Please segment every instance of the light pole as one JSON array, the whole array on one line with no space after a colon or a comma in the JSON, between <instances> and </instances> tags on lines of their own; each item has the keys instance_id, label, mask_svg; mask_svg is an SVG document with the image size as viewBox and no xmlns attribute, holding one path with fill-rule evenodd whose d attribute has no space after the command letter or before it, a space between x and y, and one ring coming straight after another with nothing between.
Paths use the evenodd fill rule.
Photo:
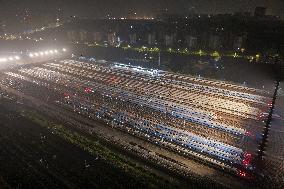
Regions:
<instances>
[{"instance_id":1,"label":"light pole","mask_svg":"<svg viewBox=\"0 0 284 189\"><path fill-rule=\"evenodd\" d=\"M159 51L158 64L159 69L161 65L161 51Z\"/></svg>"}]
</instances>

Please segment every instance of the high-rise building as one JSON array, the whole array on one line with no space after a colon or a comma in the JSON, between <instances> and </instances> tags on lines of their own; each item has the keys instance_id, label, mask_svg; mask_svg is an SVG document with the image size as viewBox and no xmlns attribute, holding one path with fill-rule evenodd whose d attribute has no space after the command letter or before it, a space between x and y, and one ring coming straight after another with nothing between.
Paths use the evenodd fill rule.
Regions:
<instances>
[{"instance_id":1,"label":"high-rise building","mask_svg":"<svg viewBox=\"0 0 284 189\"><path fill-rule=\"evenodd\" d=\"M96 43L102 42L103 38L103 36L102 32L93 32L93 38L94 42L98 42Z\"/></svg>"},{"instance_id":2,"label":"high-rise building","mask_svg":"<svg viewBox=\"0 0 284 189\"><path fill-rule=\"evenodd\" d=\"M132 44L136 44L137 42L137 35L135 32L134 34L130 34L129 37L129 43Z\"/></svg>"},{"instance_id":3,"label":"high-rise building","mask_svg":"<svg viewBox=\"0 0 284 189\"><path fill-rule=\"evenodd\" d=\"M112 33L108 33L108 44L112 46L115 46L119 44L120 40L120 39L115 32L110 32Z\"/></svg>"},{"instance_id":4,"label":"high-rise building","mask_svg":"<svg viewBox=\"0 0 284 189\"><path fill-rule=\"evenodd\" d=\"M77 39L76 31L72 30L68 31L67 30L67 34L68 40L69 40L73 42L75 42Z\"/></svg>"},{"instance_id":5,"label":"high-rise building","mask_svg":"<svg viewBox=\"0 0 284 189\"><path fill-rule=\"evenodd\" d=\"M263 17L267 14L266 13L267 8L265 7L256 7L255 9L254 16L257 17Z\"/></svg>"},{"instance_id":6,"label":"high-rise building","mask_svg":"<svg viewBox=\"0 0 284 189\"><path fill-rule=\"evenodd\" d=\"M81 30L80 32L79 30L79 37L80 41L85 42L87 39L87 32L85 30Z\"/></svg>"},{"instance_id":7,"label":"high-rise building","mask_svg":"<svg viewBox=\"0 0 284 189\"><path fill-rule=\"evenodd\" d=\"M165 46L169 47L167 46L173 46L175 38L175 35L173 34L168 34L170 35L166 34L165 37Z\"/></svg>"},{"instance_id":8,"label":"high-rise building","mask_svg":"<svg viewBox=\"0 0 284 189\"><path fill-rule=\"evenodd\" d=\"M211 35L209 39L209 45L208 45L210 49L216 50L220 49L221 45L220 42L221 44L220 37L216 35Z\"/></svg>"},{"instance_id":9,"label":"high-rise building","mask_svg":"<svg viewBox=\"0 0 284 189\"><path fill-rule=\"evenodd\" d=\"M148 45L154 45L156 42L155 34L153 33L149 33L148 36Z\"/></svg>"},{"instance_id":10,"label":"high-rise building","mask_svg":"<svg viewBox=\"0 0 284 189\"><path fill-rule=\"evenodd\" d=\"M189 36L189 35L185 37L187 44L190 49L194 49L197 48L197 37L191 36Z\"/></svg>"}]
</instances>

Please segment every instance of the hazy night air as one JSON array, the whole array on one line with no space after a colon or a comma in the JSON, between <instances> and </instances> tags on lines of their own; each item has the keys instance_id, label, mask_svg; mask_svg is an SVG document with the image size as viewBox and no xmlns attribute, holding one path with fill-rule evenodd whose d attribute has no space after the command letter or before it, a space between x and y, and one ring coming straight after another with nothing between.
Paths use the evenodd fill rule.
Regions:
<instances>
[{"instance_id":1,"label":"hazy night air","mask_svg":"<svg viewBox=\"0 0 284 189\"><path fill-rule=\"evenodd\" d=\"M194 13L217 14L239 12L253 12L256 6L264 6L268 8L268 14L284 16L284 0L210 0L153 0L149 1L145 0L81 0L83 1L75 0L47 0L49 1L41 0L2 0L0 8L1 12L7 12L7 14L12 14L16 11L25 8L35 10L54 11L57 7L63 10L65 14L78 14L79 16L98 17L104 17L109 14L113 16L130 16L136 12L140 16L152 16L158 12L167 10L172 13L179 13L183 14Z\"/></svg>"}]
</instances>

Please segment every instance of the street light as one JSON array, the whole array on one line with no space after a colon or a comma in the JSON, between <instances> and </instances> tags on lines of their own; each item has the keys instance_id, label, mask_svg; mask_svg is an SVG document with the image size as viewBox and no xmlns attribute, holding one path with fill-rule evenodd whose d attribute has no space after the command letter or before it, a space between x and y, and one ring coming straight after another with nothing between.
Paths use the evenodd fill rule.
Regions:
<instances>
[{"instance_id":1,"label":"street light","mask_svg":"<svg viewBox=\"0 0 284 189\"><path fill-rule=\"evenodd\" d=\"M48 50L37 52L29 53L29 57L31 58L40 56L51 55L57 54L60 52L56 49L50 49L52 50ZM63 52L67 51L64 47L62 50L63 51L65 51Z\"/></svg>"}]
</instances>

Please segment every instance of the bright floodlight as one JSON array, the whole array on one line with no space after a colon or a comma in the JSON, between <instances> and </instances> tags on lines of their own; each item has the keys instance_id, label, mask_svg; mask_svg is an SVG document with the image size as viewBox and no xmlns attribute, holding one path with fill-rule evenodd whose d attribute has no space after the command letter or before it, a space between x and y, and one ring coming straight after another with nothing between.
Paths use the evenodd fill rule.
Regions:
<instances>
[{"instance_id":1,"label":"bright floodlight","mask_svg":"<svg viewBox=\"0 0 284 189\"><path fill-rule=\"evenodd\" d=\"M40 55L37 53L35 53L36 58L38 56Z\"/></svg>"},{"instance_id":2,"label":"bright floodlight","mask_svg":"<svg viewBox=\"0 0 284 189\"><path fill-rule=\"evenodd\" d=\"M9 57L8 60L13 61L15 59L13 57Z\"/></svg>"},{"instance_id":3,"label":"bright floodlight","mask_svg":"<svg viewBox=\"0 0 284 189\"><path fill-rule=\"evenodd\" d=\"M67 51L64 47L62 50L63 51L65 51L63 52Z\"/></svg>"},{"instance_id":4,"label":"bright floodlight","mask_svg":"<svg viewBox=\"0 0 284 189\"><path fill-rule=\"evenodd\" d=\"M55 52L52 50L48 51L52 54Z\"/></svg>"},{"instance_id":5,"label":"bright floodlight","mask_svg":"<svg viewBox=\"0 0 284 189\"><path fill-rule=\"evenodd\" d=\"M40 52L40 55L44 55L44 53L42 52Z\"/></svg>"},{"instance_id":6,"label":"bright floodlight","mask_svg":"<svg viewBox=\"0 0 284 189\"><path fill-rule=\"evenodd\" d=\"M30 52L29 57L33 57L35 56L31 53Z\"/></svg>"},{"instance_id":7,"label":"bright floodlight","mask_svg":"<svg viewBox=\"0 0 284 189\"><path fill-rule=\"evenodd\" d=\"M13 57L17 60L19 60L21 58L18 56Z\"/></svg>"},{"instance_id":8,"label":"bright floodlight","mask_svg":"<svg viewBox=\"0 0 284 189\"><path fill-rule=\"evenodd\" d=\"M50 53L47 51L45 51L44 54L48 55Z\"/></svg>"},{"instance_id":9,"label":"bright floodlight","mask_svg":"<svg viewBox=\"0 0 284 189\"><path fill-rule=\"evenodd\" d=\"M55 53L58 53L58 50L54 50Z\"/></svg>"},{"instance_id":10,"label":"bright floodlight","mask_svg":"<svg viewBox=\"0 0 284 189\"><path fill-rule=\"evenodd\" d=\"M6 62L7 60L7 58L0 58L0 62Z\"/></svg>"}]
</instances>

